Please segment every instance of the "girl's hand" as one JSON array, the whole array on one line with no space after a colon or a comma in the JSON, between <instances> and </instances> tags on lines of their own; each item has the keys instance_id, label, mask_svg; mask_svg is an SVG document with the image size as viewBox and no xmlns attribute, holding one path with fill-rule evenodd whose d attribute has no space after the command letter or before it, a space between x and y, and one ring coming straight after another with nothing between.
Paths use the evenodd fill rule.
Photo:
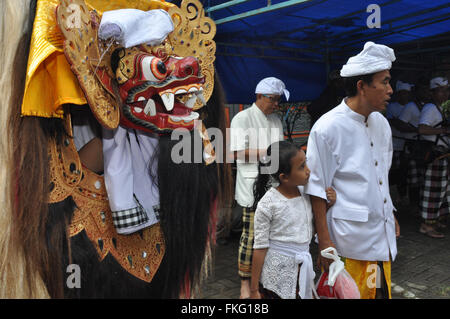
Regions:
<instances>
[{"instance_id":1,"label":"girl's hand","mask_svg":"<svg viewBox=\"0 0 450 319\"><path fill-rule=\"evenodd\" d=\"M327 208L331 207L336 201L336 194L335 190L331 187L330 187L326 189L327 200L330 201L327 204Z\"/></svg>"}]
</instances>

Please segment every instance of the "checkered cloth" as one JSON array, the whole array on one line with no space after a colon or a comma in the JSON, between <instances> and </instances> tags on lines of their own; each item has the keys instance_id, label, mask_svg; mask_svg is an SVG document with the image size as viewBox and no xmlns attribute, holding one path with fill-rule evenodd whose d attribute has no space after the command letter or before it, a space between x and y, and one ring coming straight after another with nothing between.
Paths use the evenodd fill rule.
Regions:
<instances>
[{"instance_id":1,"label":"checkered cloth","mask_svg":"<svg viewBox=\"0 0 450 319\"><path fill-rule=\"evenodd\" d=\"M420 205L421 209L422 217L427 220L434 219L446 215L450 213L449 202L450 204L450 193L449 170L449 158L442 158L444 159L436 160L426 166L424 178L424 186L422 193Z\"/></svg>"},{"instance_id":2,"label":"checkered cloth","mask_svg":"<svg viewBox=\"0 0 450 319\"><path fill-rule=\"evenodd\" d=\"M239 275L242 279L249 279L251 276L252 259L254 236L254 211L250 210L250 208L243 208L242 215L243 227L239 245L238 263Z\"/></svg>"},{"instance_id":3,"label":"checkered cloth","mask_svg":"<svg viewBox=\"0 0 450 319\"><path fill-rule=\"evenodd\" d=\"M112 212L113 223L116 228L118 232L129 227L136 226L146 223L149 219L145 211L145 210L139 202L135 196L135 200L137 203L137 207L125 210L117 211Z\"/></svg>"}]
</instances>

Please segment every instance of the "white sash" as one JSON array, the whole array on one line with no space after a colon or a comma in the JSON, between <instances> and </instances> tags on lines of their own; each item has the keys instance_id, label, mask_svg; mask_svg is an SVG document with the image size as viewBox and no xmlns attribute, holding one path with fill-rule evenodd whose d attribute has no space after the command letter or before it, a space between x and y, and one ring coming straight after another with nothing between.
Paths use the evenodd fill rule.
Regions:
<instances>
[{"instance_id":1,"label":"white sash","mask_svg":"<svg viewBox=\"0 0 450 319\"><path fill-rule=\"evenodd\" d=\"M319 299L315 290L314 277L315 279L315 273L313 269L313 265L311 256L309 252L309 243L301 244L296 244L286 243L274 240L269 241L269 248L274 250L284 255L289 256L294 258L297 265L302 264L300 270L299 283L298 281L299 289L299 296L303 299L312 299L313 292L315 296L318 300Z\"/></svg>"}]
</instances>

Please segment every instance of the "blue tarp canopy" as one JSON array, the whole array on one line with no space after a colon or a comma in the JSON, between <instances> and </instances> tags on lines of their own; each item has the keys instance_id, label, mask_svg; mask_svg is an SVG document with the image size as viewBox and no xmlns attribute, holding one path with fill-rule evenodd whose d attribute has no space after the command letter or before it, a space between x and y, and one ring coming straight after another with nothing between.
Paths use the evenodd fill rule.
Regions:
<instances>
[{"instance_id":1,"label":"blue tarp canopy","mask_svg":"<svg viewBox=\"0 0 450 319\"><path fill-rule=\"evenodd\" d=\"M450 0L308 0L237 0L231 1L201 0L206 12L217 23L217 34L215 39L217 46L216 68L223 82L229 103L251 103L254 99L254 89L259 80L268 76L274 76L283 80L291 93L291 101L302 101L314 99L320 94L326 84L329 71L341 67L349 57L360 51L367 40L393 47L397 56L392 72L404 72L420 73L436 66L437 60L443 55L433 56L433 62L426 53L448 54L450 50Z\"/></svg>"}]
</instances>

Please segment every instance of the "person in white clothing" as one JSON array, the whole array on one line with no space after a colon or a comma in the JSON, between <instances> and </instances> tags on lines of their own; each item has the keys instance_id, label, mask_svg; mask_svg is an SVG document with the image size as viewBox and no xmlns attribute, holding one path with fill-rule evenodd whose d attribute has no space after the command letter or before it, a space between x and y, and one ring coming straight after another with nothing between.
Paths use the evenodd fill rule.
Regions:
<instances>
[{"instance_id":1,"label":"person in white clothing","mask_svg":"<svg viewBox=\"0 0 450 319\"><path fill-rule=\"evenodd\" d=\"M441 77L435 77L430 82L430 86L432 97L432 102L425 105L422 110L419 121L419 132L424 140L428 141L434 144L433 148L437 154L430 163L426 165L420 205L423 222L420 227L419 231L428 236L434 238L442 238L446 236L439 230L447 228L446 219L450 212L449 204L450 200L449 166L450 144L450 128L445 126L445 116L442 111L441 104L449 99L449 92L448 79Z\"/></svg>"},{"instance_id":2,"label":"person in white clothing","mask_svg":"<svg viewBox=\"0 0 450 319\"><path fill-rule=\"evenodd\" d=\"M400 202L406 202L407 188L406 178L407 174L407 166L405 162L404 150L405 144L405 136L399 127L399 116L404 109L406 104L410 101L412 85L408 83L398 80L396 86L395 97L395 101L388 104L386 111L386 117L388 120L392 130L393 155L392 166L390 172L390 185L396 185L400 198Z\"/></svg>"},{"instance_id":3,"label":"person in white clothing","mask_svg":"<svg viewBox=\"0 0 450 319\"><path fill-rule=\"evenodd\" d=\"M389 71L395 58L393 50L386 46L368 42L359 54L350 58L341 70L341 75L344 79L347 96L339 105L321 117L312 128L308 141L307 150L308 165L311 171L309 182L305 187L305 192L310 195L318 238L319 252L329 247L335 247L339 255L345 259L345 268L357 283L362 299L390 298L390 277L391 261L395 259L397 252L396 238L401 232L393 213L394 207L390 196L388 174L392 159L392 135L388 121L380 112L385 110L393 92L389 82L391 77ZM326 212L326 194L324 190L329 187L333 187L337 195L336 203ZM319 255L318 266L327 271L332 260ZM370 280L370 276L377 278L377 284Z\"/></svg>"},{"instance_id":4,"label":"person in white clothing","mask_svg":"<svg viewBox=\"0 0 450 319\"><path fill-rule=\"evenodd\" d=\"M283 128L280 118L274 112L283 94L289 100L289 92L282 81L273 77L262 79L255 88L256 100L251 107L240 112L232 119L230 127L230 150L236 160L237 171L235 193L235 198L239 206L242 207L242 215L243 227L240 242L238 260L238 272L241 279L241 293L240 298L244 299L250 297L250 288L251 264L253 240L253 226L254 212L251 208L254 202L253 195L253 185L258 174L258 167L257 163L261 156L265 154L267 148L271 143L284 139Z\"/></svg>"},{"instance_id":5,"label":"person in white clothing","mask_svg":"<svg viewBox=\"0 0 450 319\"><path fill-rule=\"evenodd\" d=\"M303 187L308 181L310 172L306 162L305 152L289 141L282 141L271 144L267 151L268 156L278 156L278 169L270 175L260 171L254 189L256 207L254 225L254 239L251 284L251 298L286 299L312 299L313 295L315 274L309 249L309 245L314 233L313 226L313 218L309 196L304 193ZM327 190L330 207L335 201L336 195L331 187ZM270 161L260 162L261 167L271 165L275 158L271 158ZM278 185L273 188L270 178L274 180Z\"/></svg>"},{"instance_id":6,"label":"person in white clothing","mask_svg":"<svg viewBox=\"0 0 450 319\"><path fill-rule=\"evenodd\" d=\"M411 208L412 206L412 213L419 213L420 187L423 177L423 168L417 158L417 151L419 148L418 140L419 140L418 128L421 111L423 107L429 99L429 80L425 77L421 77L415 84L413 91L413 101L406 104L398 118L396 125L397 129L404 133L405 141L405 145L404 154L406 161L407 175L406 173L409 202Z\"/></svg>"}]
</instances>

